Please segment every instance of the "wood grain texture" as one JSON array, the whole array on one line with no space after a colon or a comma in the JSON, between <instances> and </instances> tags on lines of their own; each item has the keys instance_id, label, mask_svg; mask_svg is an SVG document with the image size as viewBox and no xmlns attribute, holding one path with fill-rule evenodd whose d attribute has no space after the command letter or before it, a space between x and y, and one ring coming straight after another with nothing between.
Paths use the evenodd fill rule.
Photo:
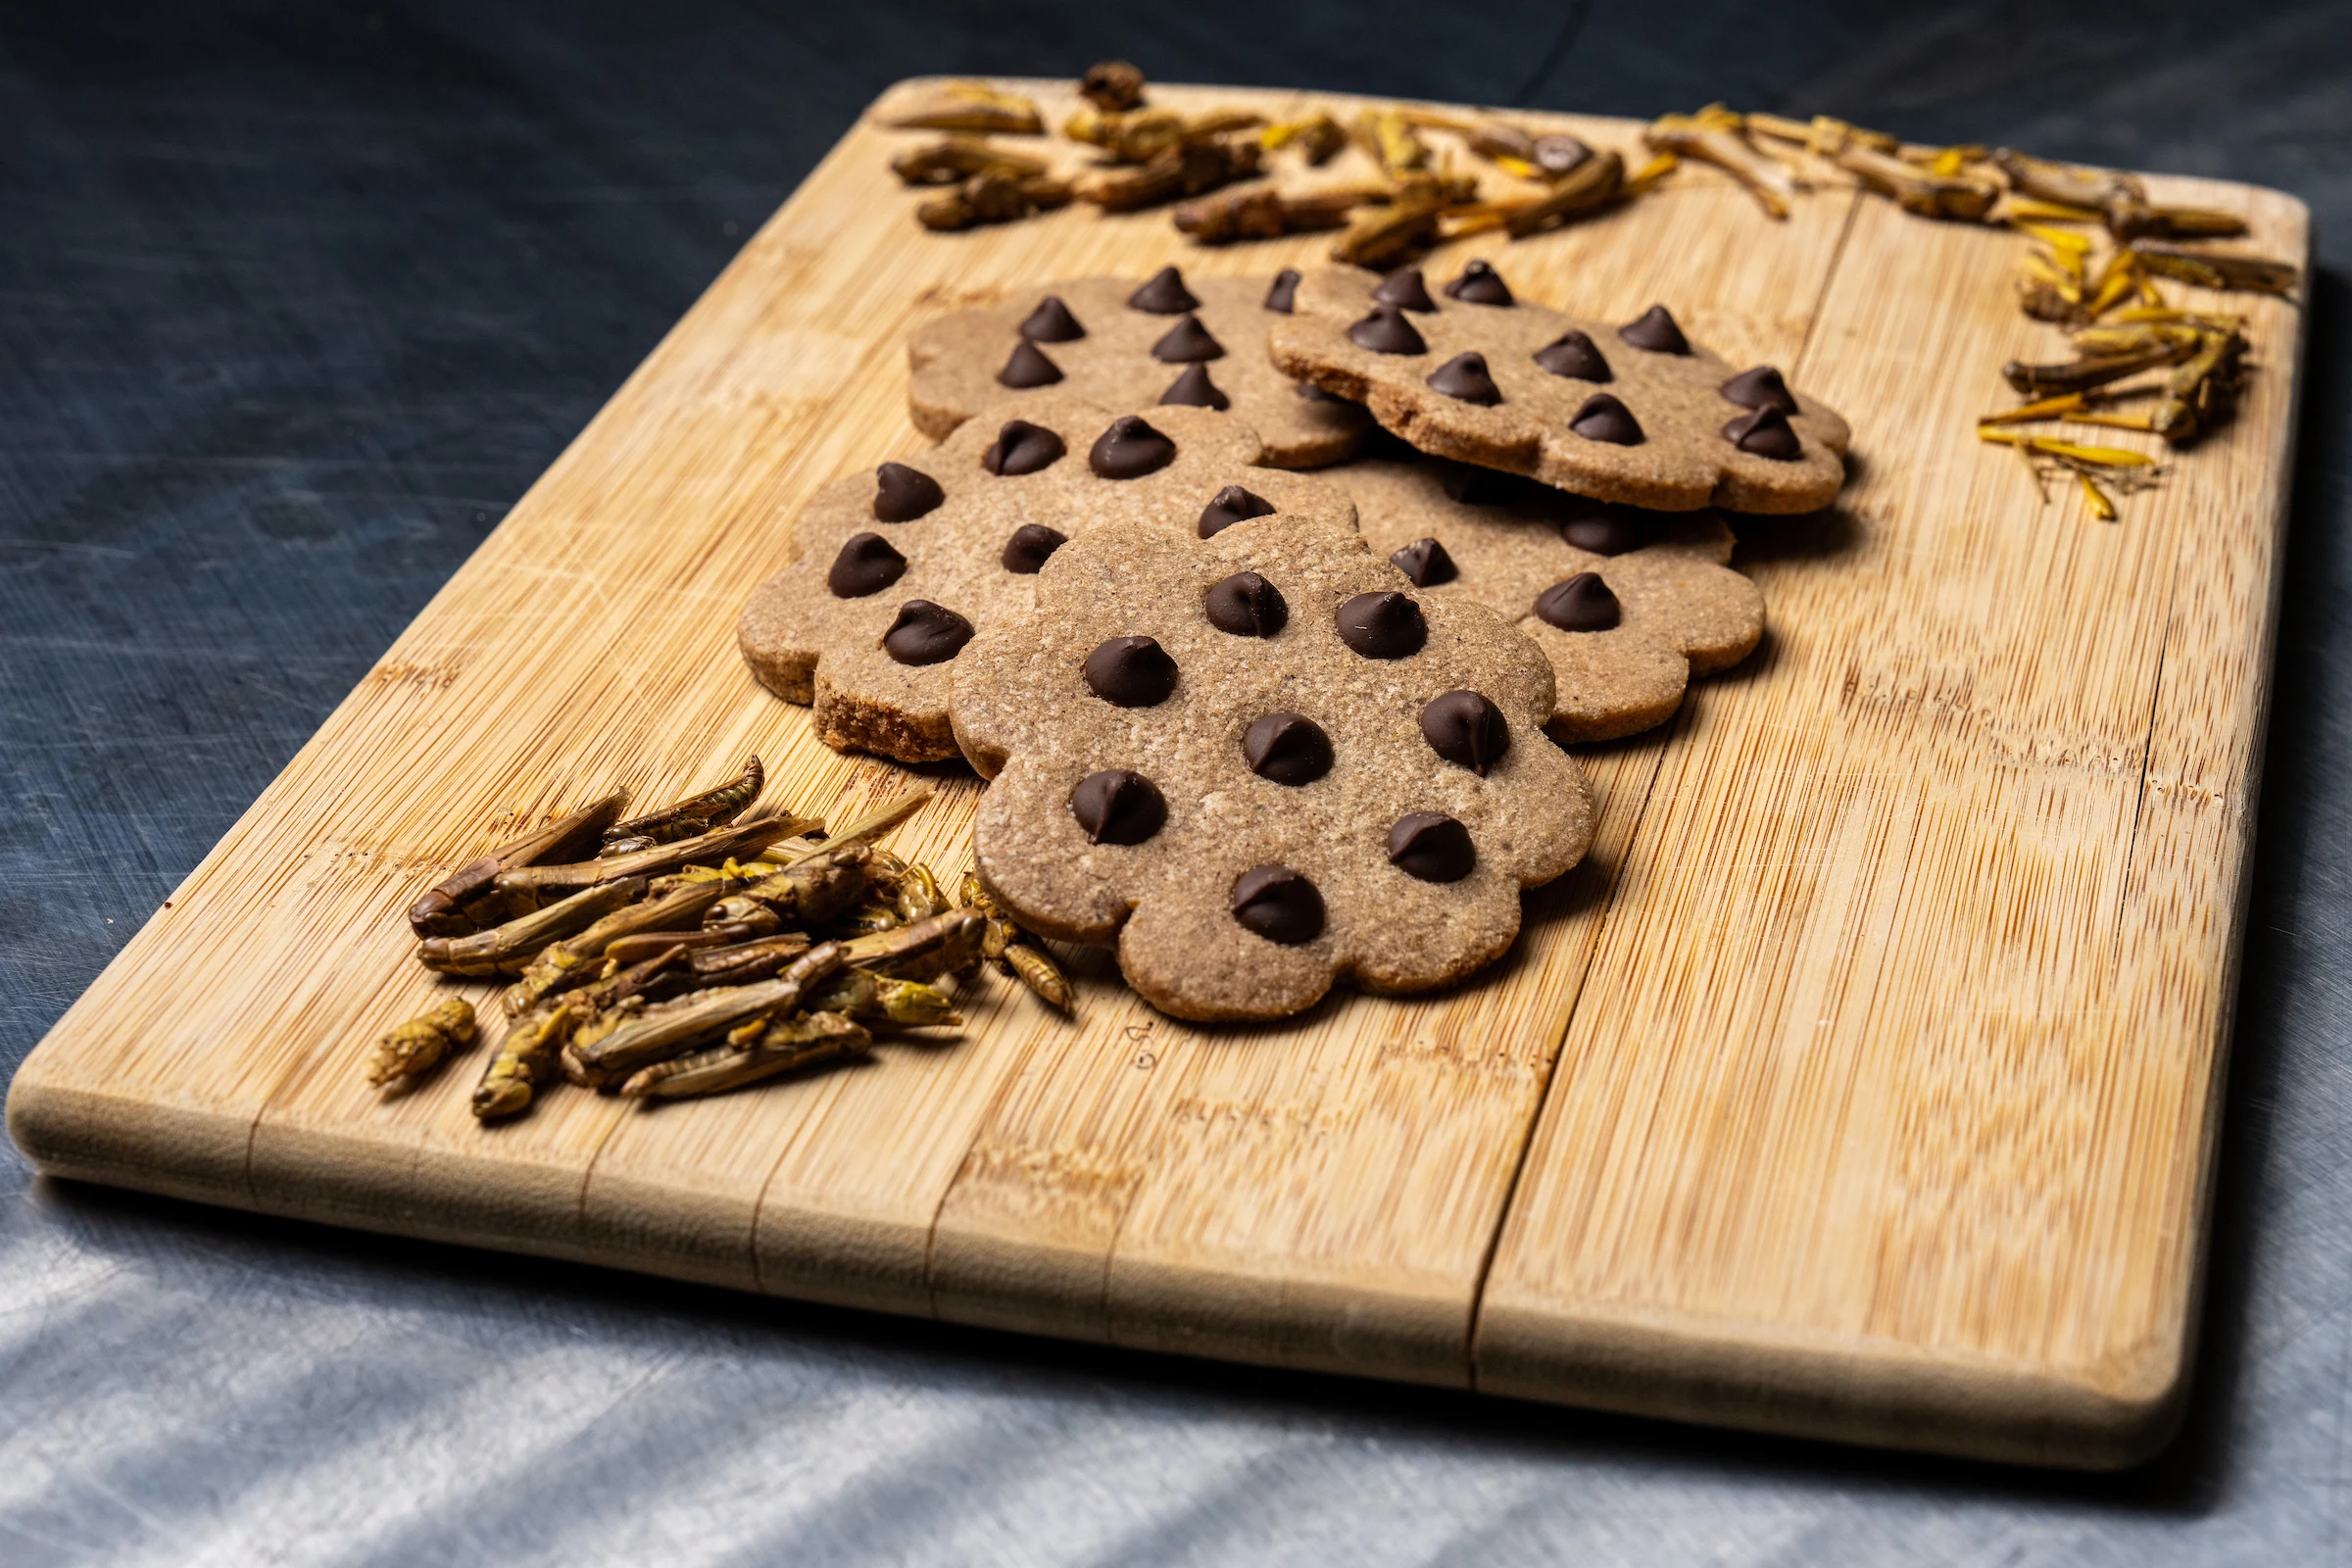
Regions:
<instances>
[{"instance_id":1,"label":"wood grain texture","mask_svg":"<svg viewBox=\"0 0 2352 1568\"><path fill-rule=\"evenodd\" d=\"M1265 270L1318 259L1325 239L1196 251L1157 213L923 236L880 167L901 136L867 117L770 221L18 1073L9 1126L42 1170L340 1223L603 1262L749 1289L1126 1344L2011 1457L2109 1464L2143 1450L2175 1403L2190 1327L2261 726L2300 322L2284 304L2254 308L2265 365L2240 422L2104 528L2063 498L2038 509L2014 458L1967 439L2002 358L2052 342L2009 305L2013 237L1922 222L1826 188L1778 225L1704 169L1616 217L1514 247L1463 245L1432 265L1491 253L1524 295L1605 318L1661 300L1727 358L1781 362L1856 424L1857 479L1838 514L1759 528L1748 545L1773 619L1762 655L1695 692L1671 731L1591 756L1604 817L1588 866L1533 898L1515 957L1459 991L1407 1003L1344 997L1282 1028L1192 1029L1142 1008L1100 956L1080 962L1081 1020L1066 1024L993 978L969 988L960 1041L884 1045L870 1063L710 1102L648 1107L566 1091L514 1126L480 1129L465 1107L478 1055L389 1101L359 1076L369 1042L431 996L398 914L417 887L508 829L625 781L650 801L766 758L773 800L845 814L909 787L904 770L829 753L735 659L735 609L784 553L790 513L836 473L921 448L905 416L905 332L920 314L1054 274ZM977 783L940 768L941 799L894 842L960 871ZM2263 250L2304 256L2301 207L2247 187L2158 185L2254 215ZM1168 101L1297 108L1300 95L1164 89ZM1626 122L1531 116L1629 149Z\"/></svg>"}]
</instances>

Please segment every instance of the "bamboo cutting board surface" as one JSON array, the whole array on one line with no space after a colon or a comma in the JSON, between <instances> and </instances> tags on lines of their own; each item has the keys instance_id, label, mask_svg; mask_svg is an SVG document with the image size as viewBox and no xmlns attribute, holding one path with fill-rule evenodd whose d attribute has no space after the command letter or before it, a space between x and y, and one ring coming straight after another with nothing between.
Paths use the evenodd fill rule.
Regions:
<instances>
[{"instance_id":1,"label":"bamboo cutting board surface","mask_svg":"<svg viewBox=\"0 0 2352 1568\"><path fill-rule=\"evenodd\" d=\"M903 769L832 754L742 668L731 640L742 598L785 558L791 513L836 474L923 448L906 417L905 336L922 315L1051 276L1314 266L1329 236L1200 251L1155 213L1109 220L1085 211L956 236L921 234L884 161L906 140L867 116L781 209L19 1071L9 1128L42 1171L336 1223L610 1264L771 1293L1100 1341L2028 1461L2107 1466L2149 1451L2178 1412L2192 1333L2265 710L2302 324L2292 304L2234 294L2262 363L2237 422L2102 526L2065 494L2041 505L2013 455L1972 439L1971 416L2008 402L1996 368L2059 346L2012 304L2017 235L1920 220L1840 187L1809 192L1779 225L1704 167L1612 217L1516 245L1472 239L1429 265L1490 255L1523 296L1612 319L1664 300L1695 338L1740 364L1771 361L1854 421L1854 477L1836 512L1749 529L1742 559L1770 606L1766 646L1656 734L1587 755L1604 814L1587 865L1530 898L1520 949L1479 981L1427 1000L1338 999L1289 1025L1202 1031L1151 1013L1090 954L1072 1025L992 977L966 991L959 1040L885 1044L864 1066L658 1108L561 1089L519 1123L484 1130L466 1108L479 1051L406 1097L383 1099L360 1075L374 1036L430 1000L400 912L418 890L497 838L623 782L647 803L713 782L755 751L771 764L770 798L839 818L906 789ZM2152 178L2154 197L2243 212L2263 254L2308 260L2304 207L2256 188ZM952 874L968 864L969 774L929 769L941 797L893 841ZM1176 107L1354 105L1283 93L1160 88ZM1522 116L1631 152L1633 122ZM1067 89L1030 83L1058 122Z\"/></svg>"}]
</instances>

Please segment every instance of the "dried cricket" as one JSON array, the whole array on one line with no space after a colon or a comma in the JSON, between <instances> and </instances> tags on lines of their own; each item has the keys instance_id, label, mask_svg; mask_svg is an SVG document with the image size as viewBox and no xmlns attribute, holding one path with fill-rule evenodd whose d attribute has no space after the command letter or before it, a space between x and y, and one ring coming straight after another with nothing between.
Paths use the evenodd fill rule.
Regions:
<instances>
[{"instance_id":1,"label":"dried cricket","mask_svg":"<svg viewBox=\"0 0 2352 1568\"><path fill-rule=\"evenodd\" d=\"M1333 260L1382 270L1401 263L1437 241L1443 215L1471 201L1477 192L1474 177L1417 174L1399 182L1389 205L1358 218L1334 243L1331 253Z\"/></svg>"},{"instance_id":2,"label":"dried cricket","mask_svg":"<svg viewBox=\"0 0 2352 1568\"><path fill-rule=\"evenodd\" d=\"M1131 212L1180 198L1198 196L1259 173L1261 153L1256 141L1237 138L1183 142L1167 146L1141 165L1094 171L1077 181L1076 196L1108 212Z\"/></svg>"},{"instance_id":3,"label":"dried cricket","mask_svg":"<svg viewBox=\"0 0 2352 1568\"><path fill-rule=\"evenodd\" d=\"M525 965L512 994L515 1002L511 1010L519 1011L554 994L604 977L609 957L609 946L642 934L657 933L666 937L676 927L699 918L724 893L725 883L689 884L659 898L650 898L610 912L574 936L550 944Z\"/></svg>"},{"instance_id":4,"label":"dried cricket","mask_svg":"<svg viewBox=\"0 0 2352 1568\"><path fill-rule=\"evenodd\" d=\"M567 996L516 1020L509 1029L471 1097L471 1109L477 1120L497 1120L516 1115L531 1105L537 1087L553 1078L561 1053L575 1029L590 1015L588 1005L578 996Z\"/></svg>"},{"instance_id":5,"label":"dried cricket","mask_svg":"<svg viewBox=\"0 0 2352 1568\"><path fill-rule=\"evenodd\" d=\"M445 973L471 976L515 974L547 945L585 928L612 911L637 900L648 887L644 877L625 877L591 887L489 930L458 938L428 938L418 944L416 955L424 967Z\"/></svg>"},{"instance_id":6,"label":"dried cricket","mask_svg":"<svg viewBox=\"0 0 2352 1568\"><path fill-rule=\"evenodd\" d=\"M656 812L612 824L604 831L602 856L611 857L694 837L730 823L755 802L764 783L764 772L759 757L750 758L742 773L727 784L679 801Z\"/></svg>"},{"instance_id":7,"label":"dried cricket","mask_svg":"<svg viewBox=\"0 0 2352 1568\"><path fill-rule=\"evenodd\" d=\"M869 1030L833 1011L815 1011L797 1017L745 1029L740 1043L731 1034L728 1043L648 1065L621 1081L618 1092L625 1098L647 1100L679 1099L723 1092L810 1065L865 1054L873 1044Z\"/></svg>"},{"instance_id":8,"label":"dried cricket","mask_svg":"<svg viewBox=\"0 0 2352 1568\"><path fill-rule=\"evenodd\" d=\"M421 1014L398 1024L382 1037L367 1070L368 1082L378 1087L398 1081L408 1084L434 1068L446 1055L468 1049L476 1040L477 1028L473 1007L463 998L448 998Z\"/></svg>"},{"instance_id":9,"label":"dried cricket","mask_svg":"<svg viewBox=\"0 0 2352 1568\"><path fill-rule=\"evenodd\" d=\"M983 138L967 135L952 135L938 142L908 150L892 159L890 168L909 186L958 185L975 175L994 172L1021 179L1047 174L1049 166L1042 160L1004 148Z\"/></svg>"},{"instance_id":10,"label":"dried cricket","mask_svg":"<svg viewBox=\"0 0 2352 1568\"><path fill-rule=\"evenodd\" d=\"M985 922L980 953L1051 1005L1066 1014L1074 1011L1075 997L1069 982L1034 934L1015 923L987 893L976 872L966 872L957 888L957 904L982 915Z\"/></svg>"},{"instance_id":11,"label":"dried cricket","mask_svg":"<svg viewBox=\"0 0 2352 1568\"><path fill-rule=\"evenodd\" d=\"M416 900L408 912L410 923L420 937L461 937L526 911L509 906L508 897L493 886L500 873L589 851L628 804L626 790L608 795L534 833L515 839L464 865Z\"/></svg>"},{"instance_id":12,"label":"dried cricket","mask_svg":"<svg viewBox=\"0 0 2352 1568\"><path fill-rule=\"evenodd\" d=\"M655 876L690 865L720 861L741 854L755 853L819 825L813 819L785 814L748 822L736 822L702 835L626 854L575 863L531 866L501 873L495 885L503 889L545 896L567 894L577 889L626 878Z\"/></svg>"},{"instance_id":13,"label":"dried cricket","mask_svg":"<svg viewBox=\"0 0 2352 1568\"><path fill-rule=\"evenodd\" d=\"M915 211L920 225L936 232L950 232L986 224L1014 221L1069 205L1074 193L1070 181L1045 174L1026 175L991 170L972 176L955 191L920 204Z\"/></svg>"},{"instance_id":14,"label":"dried cricket","mask_svg":"<svg viewBox=\"0 0 2352 1568\"><path fill-rule=\"evenodd\" d=\"M804 994L847 962L847 944L826 943L809 950L773 979L744 985L701 990L640 1009L593 1042L574 1039L563 1052L564 1069L573 1081L600 1088L615 1084L640 1068L704 1046L751 1018L790 1014L803 1006Z\"/></svg>"},{"instance_id":15,"label":"dried cricket","mask_svg":"<svg viewBox=\"0 0 2352 1568\"><path fill-rule=\"evenodd\" d=\"M979 81L949 81L930 86L911 106L885 123L897 128L1009 134L1043 134L1045 126L1034 103L1025 97L1004 93Z\"/></svg>"},{"instance_id":16,"label":"dried cricket","mask_svg":"<svg viewBox=\"0 0 2352 1568\"><path fill-rule=\"evenodd\" d=\"M1666 115L1651 123L1644 131L1644 141L1652 150L1696 159L1725 170L1754 197L1769 217L1777 220L1788 219L1791 201L1799 188L1789 169L1754 145L1746 136L1744 118L1719 105L1711 105L1694 115Z\"/></svg>"},{"instance_id":17,"label":"dried cricket","mask_svg":"<svg viewBox=\"0 0 2352 1568\"><path fill-rule=\"evenodd\" d=\"M1844 145L1832 155L1834 162L1859 178L1868 187L1894 198L1903 210L1929 218L1968 221L1983 220L2002 194L2000 186L1954 172L1942 173L1933 167L1923 168L1857 142Z\"/></svg>"},{"instance_id":18,"label":"dried cricket","mask_svg":"<svg viewBox=\"0 0 2352 1568\"><path fill-rule=\"evenodd\" d=\"M1146 79L1140 69L1123 60L1107 60L1097 63L1086 72L1079 84L1079 94L1099 110L1108 113L1132 111L1144 106Z\"/></svg>"}]
</instances>

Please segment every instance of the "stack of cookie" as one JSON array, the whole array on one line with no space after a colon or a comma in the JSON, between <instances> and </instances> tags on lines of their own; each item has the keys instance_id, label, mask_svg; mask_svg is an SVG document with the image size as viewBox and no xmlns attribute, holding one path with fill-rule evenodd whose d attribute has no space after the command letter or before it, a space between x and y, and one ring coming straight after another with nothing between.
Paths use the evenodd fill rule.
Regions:
<instances>
[{"instance_id":1,"label":"stack of cookie","mask_svg":"<svg viewBox=\"0 0 2352 1568\"><path fill-rule=\"evenodd\" d=\"M1053 937L1117 944L1123 973L1154 1006L1193 1019L1270 1018L1302 1010L1342 978L1372 991L1416 992L1457 980L1506 951L1519 928L1519 890L1561 875L1586 852L1594 813L1580 768L1551 743L1632 734L1671 715L1690 677L1737 662L1762 634L1761 597L1727 564L1733 538L1715 507L1792 513L1826 506L1841 483L1845 423L1764 368L1740 371L1689 343L1663 307L1616 328L1519 301L1493 267L1475 262L1434 294L1417 270L1381 278L1347 270L1188 283L1172 267L1145 281L1083 278L931 321L912 341L914 421L940 446L827 486L795 521L794 560L759 589L742 616L740 645L764 684L807 705L827 743L913 762L962 756L994 782L975 825L977 869L989 892L1022 923Z\"/></svg>"}]
</instances>

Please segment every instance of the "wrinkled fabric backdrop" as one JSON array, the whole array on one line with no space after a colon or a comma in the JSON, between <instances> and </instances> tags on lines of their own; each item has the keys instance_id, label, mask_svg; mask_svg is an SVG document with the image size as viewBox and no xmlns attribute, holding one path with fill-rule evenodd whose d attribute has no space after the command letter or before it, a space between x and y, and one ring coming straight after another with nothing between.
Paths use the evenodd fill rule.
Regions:
<instances>
[{"instance_id":1,"label":"wrinkled fabric backdrop","mask_svg":"<svg viewBox=\"0 0 2352 1568\"><path fill-rule=\"evenodd\" d=\"M2346 1115L2352 787L2347 234L2352 227L2352 7L2154 1L1890 7L1854 0L1415 7L1184 0L1123 5L214 5L0 8L0 1074L28 1051L879 88L917 72L1072 73L1115 53L1167 79L1285 84L1642 116L1707 103L1843 116L1928 141L2006 141L2046 155L2271 183L2312 203L2320 230L2308 380L2205 1330L2187 1435L2151 1468L2119 1478L2049 1477L1315 1377L1190 1363L830 1310L38 1182L0 1143L0 1561L8 1564L830 1563L2178 1564L2352 1562L2352 1116Z\"/></svg>"}]
</instances>

